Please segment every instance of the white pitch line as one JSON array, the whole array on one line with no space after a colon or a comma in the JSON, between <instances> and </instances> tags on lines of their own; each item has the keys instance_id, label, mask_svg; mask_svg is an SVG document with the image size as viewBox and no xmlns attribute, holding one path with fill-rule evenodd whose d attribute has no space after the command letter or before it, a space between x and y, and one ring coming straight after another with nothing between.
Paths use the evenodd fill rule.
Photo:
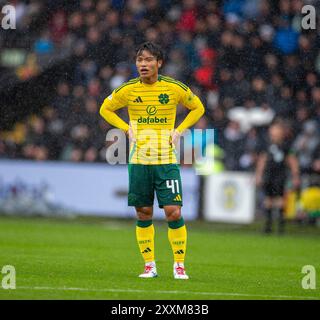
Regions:
<instances>
[{"instance_id":1,"label":"white pitch line","mask_svg":"<svg viewBox=\"0 0 320 320\"><path fill-rule=\"evenodd\" d=\"M77 291L100 292L108 292L141 293L147 293L170 294L183 294L200 295L223 296L248 297L276 298L279 299L304 299L319 300L320 297L308 296L301 296L279 295L275 295L253 294L240 293L220 292L206 292L184 291L175 291L161 290L157 290L149 291L151 290L131 289L121 289L103 288L97 289L99 288L87 288L65 287L42 287L38 286L32 287L24 286L20 286L15 289L37 290L41 290L64 291Z\"/></svg>"}]
</instances>

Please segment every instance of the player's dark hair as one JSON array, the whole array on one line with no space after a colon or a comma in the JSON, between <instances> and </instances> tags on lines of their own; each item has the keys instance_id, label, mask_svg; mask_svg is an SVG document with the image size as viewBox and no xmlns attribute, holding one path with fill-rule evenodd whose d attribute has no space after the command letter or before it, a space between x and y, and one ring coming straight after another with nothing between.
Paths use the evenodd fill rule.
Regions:
<instances>
[{"instance_id":1,"label":"player's dark hair","mask_svg":"<svg viewBox=\"0 0 320 320\"><path fill-rule=\"evenodd\" d=\"M142 52L142 51L146 50L150 52L153 56L155 56L157 60L164 60L164 54L160 46L154 43L150 42L144 42L138 47L136 52L136 56L140 55Z\"/></svg>"},{"instance_id":2,"label":"player's dark hair","mask_svg":"<svg viewBox=\"0 0 320 320\"><path fill-rule=\"evenodd\" d=\"M275 126L279 126L284 127L286 124L285 120L283 118L279 117L275 117L270 124L269 127Z\"/></svg>"}]
</instances>

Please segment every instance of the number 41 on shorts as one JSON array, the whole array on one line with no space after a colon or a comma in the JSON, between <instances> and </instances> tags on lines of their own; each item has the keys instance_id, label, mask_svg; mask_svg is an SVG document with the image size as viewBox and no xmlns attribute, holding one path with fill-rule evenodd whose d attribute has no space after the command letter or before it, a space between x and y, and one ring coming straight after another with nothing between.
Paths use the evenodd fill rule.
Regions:
<instances>
[{"instance_id":1,"label":"number 41 on shorts","mask_svg":"<svg viewBox=\"0 0 320 320\"><path fill-rule=\"evenodd\" d=\"M180 193L179 186L179 182L176 178L176 180L166 180L166 185L169 190L170 188L173 194L177 193Z\"/></svg>"}]
</instances>

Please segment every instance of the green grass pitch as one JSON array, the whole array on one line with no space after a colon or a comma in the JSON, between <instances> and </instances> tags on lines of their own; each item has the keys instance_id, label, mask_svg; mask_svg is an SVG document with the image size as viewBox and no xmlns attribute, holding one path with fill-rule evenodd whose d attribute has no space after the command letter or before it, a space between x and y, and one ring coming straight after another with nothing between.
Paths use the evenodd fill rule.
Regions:
<instances>
[{"instance_id":1,"label":"green grass pitch","mask_svg":"<svg viewBox=\"0 0 320 320\"><path fill-rule=\"evenodd\" d=\"M186 262L186 269L190 277L187 281L173 279L172 270L172 254L167 237L167 226L165 222L155 221L156 235L156 258L159 277L154 279L141 279L136 276L143 271L143 263L135 238L135 220L84 219L66 220L61 219L8 217L0 216L0 270L5 265L13 265L16 270L16 289L3 289L0 285L0 299L180 299L320 299L320 293L320 238L319 229L309 229L292 226L287 234L266 236L260 233L261 226L249 227L216 225L202 222L188 223L188 244ZM302 288L301 282L304 275L301 270L304 265L313 265L318 273L316 290L306 290Z\"/></svg>"}]
</instances>

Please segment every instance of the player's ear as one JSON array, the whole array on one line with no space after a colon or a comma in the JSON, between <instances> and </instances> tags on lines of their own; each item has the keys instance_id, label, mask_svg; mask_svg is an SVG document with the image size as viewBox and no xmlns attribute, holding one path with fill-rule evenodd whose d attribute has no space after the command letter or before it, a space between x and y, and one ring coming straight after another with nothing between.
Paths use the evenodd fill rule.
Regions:
<instances>
[{"instance_id":1,"label":"player's ear","mask_svg":"<svg viewBox=\"0 0 320 320\"><path fill-rule=\"evenodd\" d=\"M161 67L163 63L163 61L161 60L156 61L158 62L158 68L162 68Z\"/></svg>"}]
</instances>

